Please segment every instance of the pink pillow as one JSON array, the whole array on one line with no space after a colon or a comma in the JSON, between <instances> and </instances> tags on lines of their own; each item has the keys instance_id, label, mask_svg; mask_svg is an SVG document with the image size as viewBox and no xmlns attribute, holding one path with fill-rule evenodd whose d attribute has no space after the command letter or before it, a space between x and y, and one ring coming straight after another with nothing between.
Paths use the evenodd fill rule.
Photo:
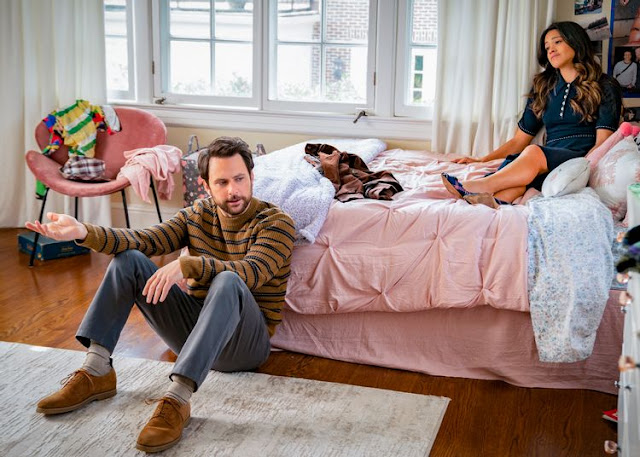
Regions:
<instances>
[{"instance_id":1,"label":"pink pillow","mask_svg":"<svg viewBox=\"0 0 640 457\"><path fill-rule=\"evenodd\" d=\"M618 130L611 135L598 147L587 154L586 159L590 161L591 165L592 174L599 160L607 154L607 152L621 140L626 137L631 136L636 136L640 131L640 127L633 125L628 122L623 122L618 129Z\"/></svg>"},{"instance_id":2,"label":"pink pillow","mask_svg":"<svg viewBox=\"0 0 640 457\"><path fill-rule=\"evenodd\" d=\"M625 216L627 208L626 202L627 186L640 181L640 154L632 136L627 136L614 145L596 164L593 168L588 185L594 189L604 204L610 209L615 220L622 220Z\"/></svg>"}]
</instances>

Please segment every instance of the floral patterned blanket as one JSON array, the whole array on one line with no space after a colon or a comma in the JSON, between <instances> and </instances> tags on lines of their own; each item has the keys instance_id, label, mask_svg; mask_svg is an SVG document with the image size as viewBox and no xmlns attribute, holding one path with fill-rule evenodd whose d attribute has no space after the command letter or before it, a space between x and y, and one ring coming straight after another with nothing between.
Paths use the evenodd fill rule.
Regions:
<instances>
[{"instance_id":1,"label":"floral patterned blanket","mask_svg":"<svg viewBox=\"0 0 640 457\"><path fill-rule=\"evenodd\" d=\"M529 231L528 236L528 287L531 317L540 360L544 362L572 362L584 360L591 354L600 322L607 302L614 273L612 247L614 235L614 226L611 214L592 189L586 188L580 192L556 198L534 198L528 204L531 211L528 218Z\"/></svg>"}]
</instances>

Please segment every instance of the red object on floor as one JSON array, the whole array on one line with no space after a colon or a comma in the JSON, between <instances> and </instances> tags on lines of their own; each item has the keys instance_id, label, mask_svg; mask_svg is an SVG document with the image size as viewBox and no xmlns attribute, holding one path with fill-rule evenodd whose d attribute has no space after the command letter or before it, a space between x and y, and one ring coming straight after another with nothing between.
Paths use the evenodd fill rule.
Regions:
<instances>
[{"instance_id":1,"label":"red object on floor","mask_svg":"<svg viewBox=\"0 0 640 457\"><path fill-rule=\"evenodd\" d=\"M607 420L617 423L618 422L617 409L612 409L614 410L603 411L603 413L602 417Z\"/></svg>"}]
</instances>

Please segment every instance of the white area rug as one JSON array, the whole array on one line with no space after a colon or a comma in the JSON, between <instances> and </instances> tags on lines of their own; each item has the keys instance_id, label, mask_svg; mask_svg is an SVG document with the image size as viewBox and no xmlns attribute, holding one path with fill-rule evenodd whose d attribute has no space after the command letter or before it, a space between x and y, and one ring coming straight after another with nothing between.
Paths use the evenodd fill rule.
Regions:
<instances>
[{"instance_id":1,"label":"white area rug","mask_svg":"<svg viewBox=\"0 0 640 457\"><path fill-rule=\"evenodd\" d=\"M192 400L192 418L180 443L160 455L165 456L296 456L401 456L428 456L449 401L448 398L404 393L385 390L253 373L225 374L212 371ZM72 413L46 417L35 412L37 400L61 387L58 382L82 364L85 352L44 348L14 343L0 342L1 369L0 374L0 456L116 456L146 455L134 449L137 436L156 406L146 405L144 399L161 396L167 386L172 363L130 358L115 358L114 363L118 376L118 394L110 399L93 403Z\"/></svg>"}]
</instances>

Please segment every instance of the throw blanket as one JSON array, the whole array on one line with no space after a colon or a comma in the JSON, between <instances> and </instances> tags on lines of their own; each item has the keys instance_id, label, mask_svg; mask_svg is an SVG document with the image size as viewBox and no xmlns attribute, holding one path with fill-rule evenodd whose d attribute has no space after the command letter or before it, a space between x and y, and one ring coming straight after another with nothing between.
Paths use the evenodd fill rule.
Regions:
<instances>
[{"instance_id":1,"label":"throw blanket","mask_svg":"<svg viewBox=\"0 0 640 457\"><path fill-rule=\"evenodd\" d=\"M118 176L122 175L129 180L135 192L146 202L150 202L148 195L148 191L150 184L151 175L155 178L158 184L158 194L161 199L170 200L173 191L174 183L172 174L179 170L182 153L181 150L175 146L163 145L159 145L151 148L140 148L124 152L124 155L127 160L120 171Z\"/></svg>"},{"instance_id":2,"label":"throw blanket","mask_svg":"<svg viewBox=\"0 0 640 457\"><path fill-rule=\"evenodd\" d=\"M346 152L342 152L333 146L326 144L316 144L308 143L305 148L306 154L305 159L311 163L326 177L332 182L336 191L335 197L338 201L343 202L366 198L382 200L391 200L396 193L403 191L402 187L391 173L385 170L372 172L360 157Z\"/></svg>"},{"instance_id":3,"label":"throw blanket","mask_svg":"<svg viewBox=\"0 0 640 457\"><path fill-rule=\"evenodd\" d=\"M529 229L528 242L529 261L528 276L530 310L536 343L541 362L573 362L586 359L592 352L597 330L607 302L613 274L613 264L612 245L614 233L613 221L609 211L600 201L593 189L587 188L578 193L554 198L535 198L528 203L531 210L528 220Z\"/></svg>"},{"instance_id":4,"label":"throw blanket","mask_svg":"<svg viewBox=\"0 0 640 457\"><path fill-rule=\"evenodd\" d=\"M291 216L295 223L296 235L296 245L314 243L317 236L325 221L335 194L333 184L304 159L306 141L269 154L255 158L253 192L255 197L273 203ZM381 140L373 139L356 140L334 139L317 139L308 142L330 144L337 148L360 156L366 164L387 147Z\"/></svg>"}]
</instances>

